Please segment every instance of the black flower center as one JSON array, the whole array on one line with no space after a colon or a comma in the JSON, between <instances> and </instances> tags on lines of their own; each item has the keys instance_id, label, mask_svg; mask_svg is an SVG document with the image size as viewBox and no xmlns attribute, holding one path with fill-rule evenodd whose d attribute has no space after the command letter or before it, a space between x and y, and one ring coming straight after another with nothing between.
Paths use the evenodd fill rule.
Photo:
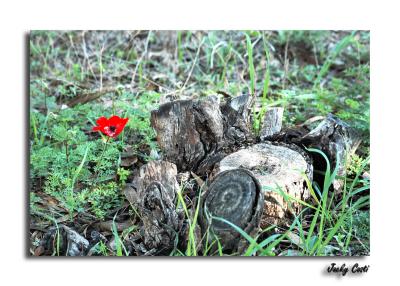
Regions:
<instances>
[{"instance_id":1,"label":"black flower center","mask_svg":"<svg viewBox=\"0 0 400 286\"><path fill-rule=\"evenodd\" d=\"M116 128L116 126L109 126L109 128L111 132L115 132Z\"/></svg>"}]
</instances>

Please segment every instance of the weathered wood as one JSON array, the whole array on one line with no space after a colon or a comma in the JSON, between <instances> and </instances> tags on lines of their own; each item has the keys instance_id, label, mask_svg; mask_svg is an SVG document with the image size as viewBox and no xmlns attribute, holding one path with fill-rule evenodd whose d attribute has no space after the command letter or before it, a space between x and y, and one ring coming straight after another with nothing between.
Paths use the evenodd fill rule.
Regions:
<instances>
[{"instance_id":1,"label":"weathered wood","mask_svg":"<svg viewBox=\"0 0 400 286\"><path fill-rule=\"evenodd\" d=\"M250 116L252 101L253 97L247 94L240 96L229 98L225 103L221 104L221 110L224 120L224 135L226 141L228 145L238 145L242 144L246 142L252 142L253 136L251 130L252 125L250 120Z\"/></svg>"},{"instance_id":2,"label":"weathered wood","mask_svg":"<svg viewBox=\"0 0 400 286\"><path fill-rule=\"evenodd\" d=\"M225 222L214 218L222 218L241 228L250 235L254 235L258 231L263 204L263 197L261 189L257 179L249 171L242 169L235 169L219 173L212 181L207 190L203 196L202 200L200 220L203 236L209 238L208 245L212 243L216 236L223 247L225 251L237 251L242 252L246 242L237 230Z\"/></svg>"},{"instance_id":3,"label":"weathered wood","mask_svg":"<svg viewBox=\"0 0 400 286\"><path fill-rule=\"evenodd\" d=\"M143 254L143 249L155 255L167 255L174 248L177 236L182 226L182 218L177 211L175 205L175 199L179 186L176 180L177 170L175 165L171 163L163 161L151 161L140 168L139 175L134 180L131 187L127 187L124 192L126 197L139 213L142 223L139 228L142 241L135 250L140 254Z\"/></svg>"},{"instance_id":4,"label":"weathered wood","mask_svg":"<svg viewBox=\"0 0 400 286\"><path fill-rule=\"evenodd\" d=\"M263 142L264 141L279 133L281 131L282 125L283 114L284 108L280 107L279 107L268 108L264 116L263 124L260 133L260 138Z\"/></svg>"},{"instance_id":5,"label":"weathered wood","mask_svg":"<svg viewBox=\"0 0 400 286\"><path fill-rule=\"evenodd\" d=\"M346 170L346 163L350 155L354 153L360 144L360 141L356 133L349 125L330 113L318 126L310 131L302 126L295 128L284 130L274 137L273 141L280 142L293 143L302 148L314 148L323 151L327 157L333 170L337 163L338 169L338 176L345 176ZM308 152L313 159L314 170L325 172L326 170L326 163L324 158L318 154L313 152ZM337 194L342 191L343 181L340 179L336 179L333 183L334 190ZM321 185L323 184L324 177L315 173L314 179Z\"/></svg>"},{"instance_id":6,"label":"weathered wood","mask_svg":"<svg viewBox=\"0 0 400 286\"><path fill-rule=\"evenodd\" d=\"M225 155L225 148L229 153L236 149L243 144L248 144L254 141L254 137L251 132L250 109L252 98L250 95L241 95L241 96L230 98L220 105L218 97L212 96L202 99L179 100L165 103L152 112L151 119L152 127L156 130L158 143L164 155L164 160L175 163L180 171L194 171L200 175L204 175L209 172L213 165L222 159Z\"/></svg>"},{"instance_id":7,"label":"weathered wood","mask_svg":"<svg viewBox=\"0 0 400 286\"><path fill-rule=\"evenodd\" d=\"M89 248L89 241L77 232L71 228L65 225L60 224L58 227L50 227L43 237L38 247L35 251L35 255L50 255L75 256L84 256Z\"/></svg>"},{"instance_id":8,"label":"weathered wood","mask_svg":"<svg viewBox=\"0 0 400 286\"><path fill-rule=\"evenodd\" d=\"M151 123L157 134L157 141L164 155L164 160L175 163L180 171L186 171L197 170L201 163L215 155L223 142L223 124L222 115L219 108L218 98L210 96L203 100L180 100L166 103L160 106L158 110L153 111L151 115Z\"/></svg>"},{"instance_id":9,"label":"weathered wood","mask_svg":"<svg viewBox=\"0 0 400 286\"><path fill-rule=\"evenodd\" d=\"M346 165L349 159L349 156L355 152L361 142L354 130L349 125L330 113L319 125L301 138L300 143L305 146L318 149L324 152L327 156L330 162L332 169L337 165L338 169L337 175L343 178L346 174ZM317 168L321 171L325 172L326 166L324 159L314 153L312 154ZM333 183L334 190L338 193L338 192L342 191L343 183L343 179L336 179Z\"/></svg>"},{"instance_id":10,"label":"weathered wood","mask_svg":"<svg viewBox=\"0 0 400 286\"><path fill-rule=\"evenodd\" d=\"M283 108L271 108L266 113L260 135L260 139L263 143L255 144L255 138L251 131L250 110L252 99L248 94L229 99L220 105L218 99L212 96L204 99L181 100L165 103L151 114L151 123L157 133L157 140L162 151L165 162L157 161L149 163L141 168L139 176L133 183L135 189L126 193L127 199L137 207L143 223L141 227L142 242L136 240L133 244L138 253L153 254L168 253L172 248L179 232L180 245L186 245L188 226L182 227L186 222L176 210L175 195L178 189L177 178L178 170L183 175L178 178L184 182L184 174L188 174L192 171L203 178L208 177L207 185L201 197L201 210L199 219L201 228L201 235L195 230L197 240L205 240L207 236L210 244L216 235L226 251L241 253L246 245L239 232L227 223L214 218L220 217L236 225L252 236L260 229L275 225L284 226L292 222L293 216L300 213L302 206L298 201L307 201L311 195L306 180L313 181L313 153L307 153L304 147L315 147L324 151L333 164L338 161L340 176L345 165L345 156L355 149L358 143L348 125L330 115L318 127L311 131L303 126L281 131L282 127Z\"/></svg>"},{"instance_id":11,"label":"weathered wood","mask_svg":"<svg viewBox=\"0 0 400 286\"><path fill-rule=\"evenodd\" d=\"M264 206L261 221L261 227L264 228L272 224L284 225L293 214L298 214L301 209L301 205L294 201L285 199L286 195L302 200L307 200L310 196L303 173L312 181L312 165L307 155L295 147L290 147L276 145L269 143L260 143L238 151L227 156L217 164L213 173L216 174L229 170L233 170L237 168L243 168L249 170L259 182L264 194ZM227 207L233 202L221 203L221 207Z\"/></svg>"}]
</instances>

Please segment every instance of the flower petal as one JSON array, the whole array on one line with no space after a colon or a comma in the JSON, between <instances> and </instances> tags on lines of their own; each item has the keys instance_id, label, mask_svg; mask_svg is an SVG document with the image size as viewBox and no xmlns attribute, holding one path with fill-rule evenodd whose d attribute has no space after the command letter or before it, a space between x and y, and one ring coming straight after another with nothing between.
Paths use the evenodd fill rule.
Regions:
<instances>
[{"instance_id":1,"label":"flower petal","mask_svg":"<svg viewBox=\"0 0 400 286\"><path fill-rule=\"evenodd\" d=\"M115 136L116 136L121 133L125 126L128 121L128 118L121 118L117 125L116 126Z\"/></svg>"},{"instance_id":2,"label":"flower petal","mask_svg":"<svg viewBox=\"0 0 400 286\"><path fill-rule=\"evenodd\" d=\"M110 137L116 137L121 133L129 119L130 118L121 118L118 116L114 115L108 119L107 118L103 116L97 119L97 122L96 120L98 126L93 127L93 131L100 131L104 134Z\"/></svg>"},{"instance_id":3,"label":"flower petal","mask_svg":"<svg viewBox=\"0 0 400 286\"><path fill-rule=\"evenodd\" d=\"M97 124L97 125L101 126L105 126L108 125L108 121L109 121L106 117L102 116L103 117L98 118L96 122Z\"/></svg>"},{"instance_id":4,"label":"flower petal","mask_svg":"<svg viewBox=\"0 0 400 286\"><path fill-rule=\"evenodd\" d=\"M110 117L108 121L109 125L111 125L115 126L119 123L121 122L121 118L119 116L113 115L115 116Z\"/></svg>"},{"instance_id":5,"label":"flower petal","mask_svg":"<svg viewBox=\"0 0 400 286\"><path fill-rule=\"evenodd\" d=\"M127 123L129 119L130 118L122 118L119 123L118 122L117 128L119 128L123 129Z\"/></svg>"}]
</instances>

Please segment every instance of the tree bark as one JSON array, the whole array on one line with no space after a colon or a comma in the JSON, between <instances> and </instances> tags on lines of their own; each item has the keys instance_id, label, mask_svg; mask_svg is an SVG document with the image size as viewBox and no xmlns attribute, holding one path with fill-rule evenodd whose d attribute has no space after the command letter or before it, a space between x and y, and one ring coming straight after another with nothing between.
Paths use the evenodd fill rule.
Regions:
<instances>
[{"instance_id":1,"label":"tree bark","mask_svg":"<svg viewBox=\"0 0 400 286\"><path fill-rule=\"evenodd\" d=\"M226 102L221 105L221 110L224 120L224 138L228 146L239 145L251 142L254 140L251 130L252 126L250 119L250 114L252 102L252 98L250 95L246 94L237 97L229 98Z\"/></svg>"},{"instance_id":2,"label":"tree bark","mask_svg":"<svg viewBox=\"0 0 400 286\"><path fill-rule=\"evenodd\" d=\"M203 100L180 100L166 103L160 106L158 110L153 111L151 115L151 123L157 134L157 141L164 155L164 160L175 163L180 171L197 171L202 163L202 170L208 169L203 166L209 161L213 162L213 156L218 157L218 151L222 145L223 141L223 123L222 116L217 98L211 96Z\"/></svg>"},{"instance_id":3,"label":"tree bark","mask_svg":"<svg viewBox=\"0 0 400 286\"><path fill-rule=\"evenodd\" d=\"M47 256L57 254L55 255L72 256L84 256L89 248L89 241L73 229L65 225L61 224L56 227L50 227L42 239L39 246L35 249L35 255L39 256L41 255L45 255Z\"/></svg>"},{"instance_id":4,"label":"tree bark","mask_svg":"<svg viewBox=\"0 0 400 286\"><path fill-rule=\"evenodd\" d=\"M337 166L337 173L338 177L346 177L346 166L350 157L356 150L361 142L353 129L346 123L331 114L329 114L317 127L301 138L301 143L307 146L321 150L326 154L330 162L332 170ZM333 181L333 186L336 193L343 191L343 180L338 178ZM319 168L326 165L322 158L313 154L314 159ZM327 168L322 168L321 171L325 172Z\"/></svg>"},{"instance_id":5,"label":"tree bark","mask_svg":"<svg viewBox=\"0 0 400 286\"><path fill-rule=\"evenodd\" d=\"M260 133L260 138L263 142L264 141L269 139L280 132L282 127L282 123L283 115L284 108L280 107L275 107L273 108L269 108L266 112L264 116L263 124Z\"/></svg>"},{"instance_id":6,"label":"tree bark","mask_svg":"<svg viewBox=\"0 0 400 286\"><path fill-rule=\"evenodd\" d=\"M166 103L162 105L156 110L152 112L151 119L151 123L157 134L157 141L164 155L164 160L175 163L180 171L192 171L201 176L206 175L212 169L213 165L222 159L227 154L237 149L244 144L249 144L254 143L255 139L251 132L250 109L252 98L250 95L243 95L234 98L230 98L220 105L219 100L216 96L210 96L204 99L200 99L180 100Z\"/></svg>"},{"instance_id":7,"label":"tree bark","mask_svg":"<svg viewBox=\"0 0 400 286\"><path fill-rule=\"evenodd\" d=\"M337 166L337 173L338 177L345 177L346 173L346 165L350 155L354 154L360 143L360 140L354 130L349 125L330 113L318 126L310 131L308 131L302 126L283 131L274 137L273 141L280 142L293 143L302 148L306 147L318 149L325 153L330 163L331 171ZM325 173L327 165L325 159L320 155L313 152L308 152L313 159L314 169ZM333 186L336 193L342 192L343 188L343 180L338 178L333 181ZM314 178L321 187L323 184L324 177L316 174Z\"/></svg>"},{"instance_id":8,"label":"tree bark","mask_svg":"<svg viewBox=\"0 0 400 286\"><path fill-rule=\"evenodd\" d=\"M176 209L175 202L176 194L179 189L179 186L176 180L177 170L175 165L171 163L163 161L152 161L141 167L138 177L134 179L132 186L125 189L125 195L131 204L135 207L138 212L142 222L139 232L142 242L138 244L134 244L136 252L141 255L148 253L156 255L168 255L175 246L175 242L182 225L183 218Z\"/></svg>"}]
</instances>

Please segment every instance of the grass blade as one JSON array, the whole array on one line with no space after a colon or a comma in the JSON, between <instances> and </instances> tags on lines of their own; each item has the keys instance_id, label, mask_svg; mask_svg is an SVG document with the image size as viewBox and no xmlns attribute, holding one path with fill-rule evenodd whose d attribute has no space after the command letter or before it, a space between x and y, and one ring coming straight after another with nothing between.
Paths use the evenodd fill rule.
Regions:
<instances>
[{"instance_id":1,"label":"grass blade","mask_svg":"<svg viewBox=\"0 0 400 286\"><path fill-rule=\"evenodd\" d=\"M253 60L253 49L250 37L248 34L245 34L246 38L246 43L248 59L248 63L250 79L250 91L251 95L255 95L255 70Z\"/></svg>"}]
</instances>

